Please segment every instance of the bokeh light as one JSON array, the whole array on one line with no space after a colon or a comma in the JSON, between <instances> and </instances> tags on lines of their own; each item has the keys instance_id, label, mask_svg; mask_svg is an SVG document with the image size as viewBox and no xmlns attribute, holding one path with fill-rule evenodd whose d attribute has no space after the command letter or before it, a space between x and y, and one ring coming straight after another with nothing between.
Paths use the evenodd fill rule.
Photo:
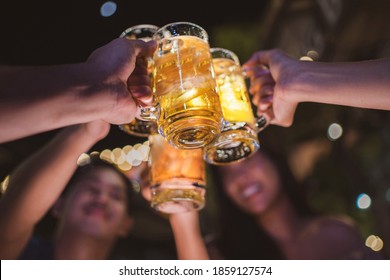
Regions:
<instances>
[{"instance_id":1,"label":"bokeh light","mask_svg":"<svg viewBox=\"0 0 390 280\"><path fill-rule=\"evenodd\" d=\"M320 55L319 54L316 50L310 50L307 52L307 56L311 58L313 59L311 60L318 60Z\"/></svg>"},{"instance_id":2,"label":"bokeh light","mask_svg":"<svg viewBox=\"0 0 390 280\"><path fill-rule=\"evenodd\" d=\"M363 193L361 194L359 194L356 201L356 204L359 209L366 209L370 207L371 205L371 199L367 194Z\"/></svg>"},{"instance_id":3,"label":"bokeh light","mask_svg":"<svg viewBox=\"0 0 390 280\"><path fill-rule=\"evenodd\" d=\"M382 239L378 236L374 235L370 235L369 238L368 236L365 242L365 245L370 248L374 251L379 251L383 249L384 243Z\"/></svg>"},{"instance_id":4,"label":"bokeh light","mask_svg":"<svg viewBox=\"0 0 390 280\"><path fill-rule=\"evenodd\" d=\"M388 188L385 194L385 198L389 203L390 201L390 188Z\"/></svg>"},{"instance_id":5,"label":"bokeh light","mask_svg":"<svg viewBox=\"0 0 390 280\"><path fill-rule=\"evenodd\" d=\"M100 14L104 17L109 17L113 15L116 12L117 8L117 4L115 2L111 1L107 1L101 6L100 10Z\"/></svg>"},{"instance_id":6,"label":"bokeh light","mask_svg":"<svg viewBox=\"0 0 390 280\"><path fill-rule=\"evenodd\" d=\"M83 166L90 163L91 159L89 155L85 153L84 153L80 155L77 161L77 165L79 166Z\"/></svg>"},{"instance_id":7,"label":"bokeh light","mask_svg":"<svg viewBox=\"0 0 390 280\"><path fill-rule=\"evenodd\" d=\"M90 162L90 155L94 154L101 159L116 165L116 166L123 171L129 171L132 167L141 165L143 161L144 162L149 160L149 154L150 150L149 141L145 141L144 143L138 143L133 146L127 145L122 148L118 147L112 150L106 149L100 152L96 151L89 154L89 155L85 153L81 154L77 162L79 166L80 165L84 165Z\"/></svg>"},{"instance_id":8,"label":"bokeh light","mask_svg":"<svg viewBox=\"0 0 390 280\"><path fill-rule=\"evenodd\" d=\"M313 58L309 56L303 56L299 58L299 60L304 61L313 61Z\"/></svg>"},{"instance_id":9,"label":"bokeh light","mask_svg":"<svg viewBox=\"0 0 390 280\"><path fill-rule=\"evenodd\" d=\"M327 134L329 139L333 141L338 139L342 136L343 132L342 126L340 124L336 123L332 123L328 128Z\"/></svg>"},{"instance_id":10,"label":"bokeh light","mask_svg":"<svg viewBox=\"0 0 390 280\"><path fill-rule=\"evenodd\" d=\"M0 183L0 192L3 193L5 192L8 186L10 177L9 175L7 176L6 176L4 180Z\"/></svg>"}]
</instances>

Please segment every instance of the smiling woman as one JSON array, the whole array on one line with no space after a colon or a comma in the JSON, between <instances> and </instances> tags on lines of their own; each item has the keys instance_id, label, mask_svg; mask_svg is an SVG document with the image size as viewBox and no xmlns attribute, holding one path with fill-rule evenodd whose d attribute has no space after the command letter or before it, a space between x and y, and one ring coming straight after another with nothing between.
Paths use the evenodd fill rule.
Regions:
<instances>
[{"instance_id":1,"label":"smiling woman","mask_svg":"<svg viewBox=\"0 0 390 280\"><path fill-rule=\"evenodd\" d=\"M381 258L364 246L364 241L352 220L345 216L328 216L316 214L306 205L302 189L296 181L290 170L286 160L270 151L259 150L255 155L241 162L224 166L213 167L216 180L216 198L219 203L220 224L219 233L216 238L209 243L209 248L212 258L219 259L362 259Z\"/></svg>"}]
</instances>

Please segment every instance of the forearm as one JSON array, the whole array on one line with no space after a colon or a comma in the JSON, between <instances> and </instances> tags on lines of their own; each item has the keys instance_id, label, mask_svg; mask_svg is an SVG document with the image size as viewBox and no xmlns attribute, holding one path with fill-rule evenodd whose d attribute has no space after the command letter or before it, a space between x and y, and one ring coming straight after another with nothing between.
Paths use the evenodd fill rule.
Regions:
<instances>
[{"instance_id":1,"label":"forearm","mask_svg":"<svg viewBox=\"0 0 390 280\"><path fill-rule=\"evenodd\" d=\"M96 141L90 137L87 137L80 128L72 127L61 131L52 141L22 164L11 174L9 184L7 190L0 203L0 224L2 240L9 238L17 238L28 233L34 226L46 213L60 195L77 166L76 162L80 154L88 150Z\"/></svg>"},{"instance_id":2,"label":"forearm","mask_svg":"<svg viewBox=\"0 0 390 280\"><path fill-rule=\"evenodd\" d=\"M100 119L97 115L104 110L99 108L99 104L89 102L89 93L101 90L103 79L100 79L100 73L96 73L92 67L86 63L74 64L52 66L30 67L0 67L0 125L5 133L1 133L0 142L8 141L38 133L74 124L79 123L87 122L94 119Z\"/></svg>"},{"instance_id":3,"label":"forearm","mask_svg":"<svg viewBox=\"0 0 390 280\"><path fill-rule=\"evenodd\" d=\"M202 237L197 213L185 213L181 214L172 214L170 217L170 221L175 239L177 253L178 259L183 260L196 260L209 259L209 257L204 241Z\"/></svg>"},{"instance_id":4,"label":"forearm","mask_svg":"<svg viewBox=\"0 0 390 280\"><path fill-rule=\"evenodd\" d=\"M364 108L390 110L390 59L384 59L382 60L376 60L360 62L339 63L299 62L300 66L295 74L290 74L291 79L289 80L285 89L285 95L289 94L297 102L311 102L350 106Z\"/></svg>"}]
</instances>

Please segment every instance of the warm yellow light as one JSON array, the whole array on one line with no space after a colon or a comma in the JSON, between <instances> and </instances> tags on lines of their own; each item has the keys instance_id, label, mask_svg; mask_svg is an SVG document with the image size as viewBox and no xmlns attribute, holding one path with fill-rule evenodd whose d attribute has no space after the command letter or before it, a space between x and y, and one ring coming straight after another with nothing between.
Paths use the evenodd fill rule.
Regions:
<instances>
[{"instance_id":1,"label":"warm yellow light","mask_svg":"<svg viewBox=\"0 0 390 280\"><path fill-rule=\"evenodd\" d=\"M131 169L132 167L132 165L126 161L125 161L122 163L117 165L119 169L121 169L123 171L127 171Z\"/></svg>"},{"instance_id":2,"label":"warm yellow light","mask_svg":"<svg viewBox=\"0 0 390 280\"><path fill-rule=\"evenodd\" d=\"M366 246L371 248L372 245L375 240L375 236L373 235L371 235L366 239L365 244Z\"/></svg>"},{"instance_id":3,"label":"warm yellow light","mask_svg":"<svg viewBox=\"0 0 390 280\"><path fill-rule=\"evenodd\" d=\"M374 251L378 251L382 250L384 244L383 240L379 237L375 235L370 235L366 240L365 245L370 248Z\"/></svg>"},{"instance_id":4,"label":"warm yellow light","mask_svg":"<svg viewBox=\"0 0 390 280\"><path fill-rule=\"evenodd\" d=\"M77 161L77 165L79 166L83 166L90 163L91 159L89 154L83 153L79 156L79 157Z\"/></svg>"},{"instance_id":5,"label":"warm yellow light","mask_svg":"<svg viewBox=\"0 0 390 280\"><path fill-rule=\"evenodd\" d=\"M309 50L307 53L307 56L312 58L313 60L317 60L319 57L319 53L317 51L313 50Z\"/></svg>"},{"instance_id":6,"label":"warm yellow light","mask_svg":"<svg viewBox=\"0 0 390 280\"><path fill-rule=\"evenodd\" d=\"M123 163L126 159L125 160L125 155L121 148L116 148L112 151L112 155L111 158L115 164L119 164Z\"/></svg>"},{"instance_id":7,"label":"warm yellow light","mask_svg":"<svg viewBox=\"0 0 390 280\"><path fill-rule=\"evenodd\" d=\"M102 151L99 156L100 158L101 159L112 163L111 156L112 152L111 154L111 150L107 149L106 149Z\"/></svg>"},{"instance_id":8,"label":"warm yellow light","mask_svg":"<svg viewBox=\"0 0 390 280\"><path fill-rule=\"evenodd\" d=\"M133 148L133 146L129 145L127 145L122 148L122 149L125 154L128 154Z\"/></svg>"},{"instance_id":9,"label":"warm yellow light","mask_svg":"<svg viewBox=\"0 0 390 280\"><path fill-rule=\"evenodd\" d=\"M300 57L300 60L303 61L313 61L313 59L311 57L307 56L304 56Z\"/></svg>"},{"instance_id":10,"label":"warm yellow light","mask_svg":"<svg viewBox=\"0 0 390 280\"><path fill-rule=\"evenodd\" d=\"M0 187L0 191L1 193L5 193L6 190L8 186L10 177L9 175L7 176L6 176L4 180L1 182Z\"/></svg>"},{"instance_id":11,"label":"warm yellow light","mask_svg":"<svg viewBox=\"0 0 390 280\"><path fill-rule=\"evenodd\" d=\"M118 147L112 150L106 149L99 153L97 152L92 152L98 154L101 159L117 165L120 170L124 171L128 171L134 166L138 166L144 161L149 161L149 154L150 150L149 141L145 141L144 143L138 143L133 146L131 145L127 145L122 148ZM85 154L82 156L85 157L89 155Z\"/></svg>"}]
</instances>

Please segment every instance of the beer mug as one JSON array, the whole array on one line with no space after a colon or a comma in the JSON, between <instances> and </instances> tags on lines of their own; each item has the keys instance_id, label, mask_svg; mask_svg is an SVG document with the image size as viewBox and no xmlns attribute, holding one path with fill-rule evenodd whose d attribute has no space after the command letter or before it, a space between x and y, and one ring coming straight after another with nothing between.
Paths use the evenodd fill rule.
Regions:
<instances>
[{"instance_id":1,"label":"beer mug","mask_svg":"<svg viewBox=\"0 0 390 280\"><path fill-rule=\"evenodd\" d=\"M203 147L215 140L221 131L223 124L222 111L215 81L207 33L202 27L188 22L177 22L166 25L158 30L153 37L158 46L153 58L154 64L153 79L154 83L153 90L156 100L159 105L159 115L157 121L159 133L165 137L170 144L178 148L187 149L194 149Z\"/></svg>"},{"instance_id":2,"label":"beer mug","mask_svg":"<svg viewBox=\"0 0 390 280\"><path fill-rule=\"evenodd\" d=\"M217 140L204 148L204 158L209 164L222 165L242 160L250 156L259 149L258 132L266 125L265 118L255 118L249 97L244 77L239 60L235 53L229 50L221 48L211 48L211 52L215 75L217 81L224 120L224 127Z\"/></svg>"},{"instance_id":3,"label":"beer mug","mask_svg":"<svg viewBox=\"0 0 390 280\"><path fill-rule=\"evenodd\" d=\"M119 128L125 132L132 135L142 137L146 137L157 130L157 125L154 118L149 116L153 113L149 112L151 107L139 105L139 111L140 109L139 117L136 117L131 123L119 125ZM151 40L153 35L159 28L158 26L147 24L139 24L141 25L136 25L126 29L126 30L121 33L120 37L124 37L131 40L140 40L147 41ZM153 64L151 60L148 63L148 72L152 80Z\"/></svg>"},{"instance_id":4,"label":"beer mug","mask_svg":"<svg viewBox=\"0 0 390 280\"><path fill-rule=\"evenodd\" d=\"M151 190L152 194L151 201L151 206L159 212L168 213L176 213L199 210L203 208L205 204L206 182L206 177L205 162L203 159L203 148L193 149L178 149L169 144L160 134L156 133L149 136L150 146L150 170Z\"/></svg>"}]
</instances>

